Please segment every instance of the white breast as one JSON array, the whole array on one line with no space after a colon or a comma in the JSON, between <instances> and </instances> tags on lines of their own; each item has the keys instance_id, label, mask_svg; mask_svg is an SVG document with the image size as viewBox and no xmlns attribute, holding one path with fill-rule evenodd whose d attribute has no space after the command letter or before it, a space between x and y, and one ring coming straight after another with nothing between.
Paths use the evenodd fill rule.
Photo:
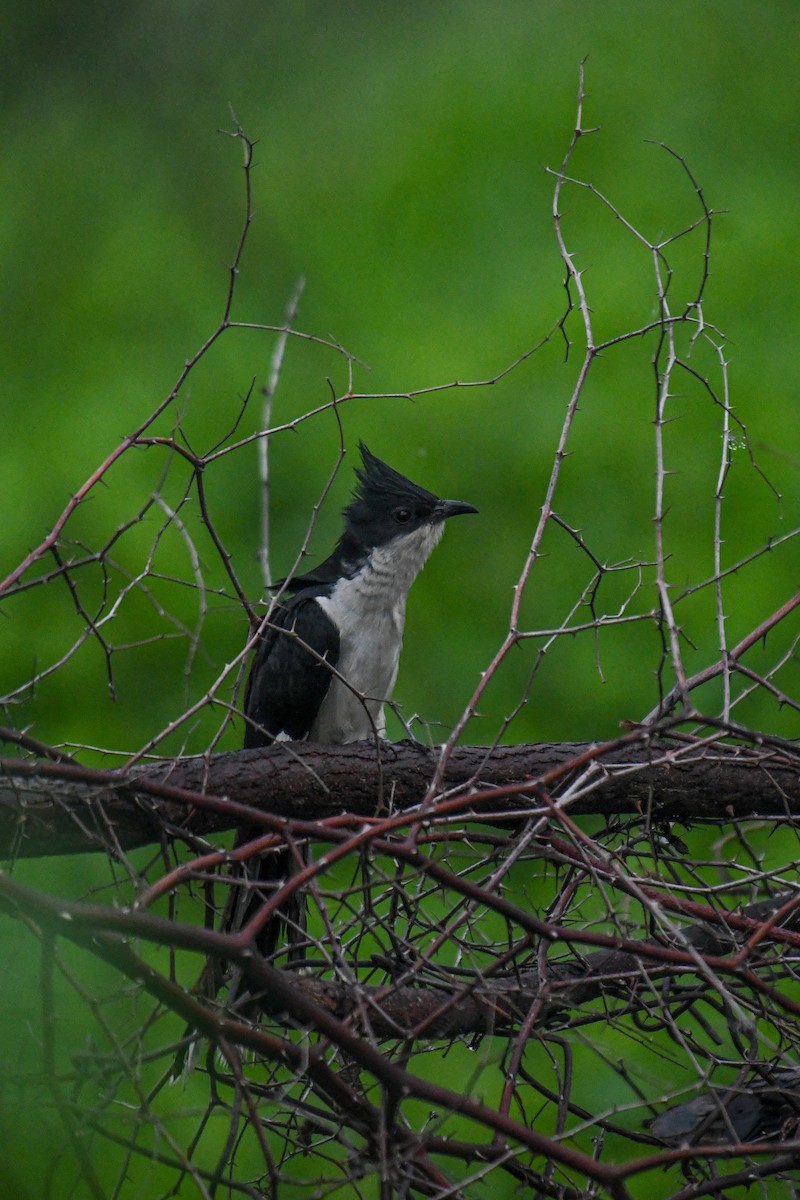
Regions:
<instances>
[{"instance_id":1,"label":"white breast","mask_svg":"<svg viewBox=\"0 0 800 1200\"><path fill-rule=\"evenodd\" d=\"M329 597L321 597L316 600L339 629L340 653L336 668L340 678L334 677L308 739L326 743L345 743L383 735L385 730L384 703L390 699L396 679L403 636L406 598L411 585L442 534L443 523L425 526L374 551L365 567L354 578L339 580Z\"/></svg>"}]
</instances>

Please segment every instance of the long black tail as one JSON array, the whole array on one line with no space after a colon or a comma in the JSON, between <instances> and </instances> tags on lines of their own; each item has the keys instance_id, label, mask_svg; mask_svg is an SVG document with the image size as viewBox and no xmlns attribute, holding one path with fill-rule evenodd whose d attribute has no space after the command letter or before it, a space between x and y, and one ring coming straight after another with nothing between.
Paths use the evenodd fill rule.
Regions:
<instances>
[{"instance_id":1,"label":"long black tail","mask_svg":"<svg viewBox=\"0 0 800 1200\"><path fill-rule=\"evenodd\" d=\"M286 848L244 861L240 866L241 882L232 884L221 923L221 932L237 932L254 919L265 903L271 899L276 891L297 874L300 868L296 851ZM256 937L255 948L261 956L270 959L275 957L283 940L288 948L288 963L293 964L304 960L306 947L306 909L304 897L295 890L259 931ZM246 827L239 830L233 848L238 849L260 836L264 830L258 827ZM303 862L308 860L304 849L300 854Z\"/></svg>"},{"instance_id":2,"label":"long black tail","mask_svg":"<svg viewBox=\"0 0 800 1200\"><path fill-rule=\"evenodd\" d=\"M255 855L238 866L239 880L231 880L220 924L220 932L236 933L252 920L278 889L300 869L296 850L283 848L271 853ZM263 997L251 990L240 968L216 958L209 958L194 991L213 1004L218 998L226 1013L240 1019L257 1021L263 1007ZM307 947L305 897L296 890L258 932L255 942L256 953L270 960L279 958L282 941L287 945L287 965L296 966L304 961ZM204 1041L188 1025L171 1073L175 1081L194 1066ZM246 827L239 830L234 848L243 846L263 834L263 827ZM305 861L308 853L302 848L299 856Z\"/></svg>"}]
</instances>

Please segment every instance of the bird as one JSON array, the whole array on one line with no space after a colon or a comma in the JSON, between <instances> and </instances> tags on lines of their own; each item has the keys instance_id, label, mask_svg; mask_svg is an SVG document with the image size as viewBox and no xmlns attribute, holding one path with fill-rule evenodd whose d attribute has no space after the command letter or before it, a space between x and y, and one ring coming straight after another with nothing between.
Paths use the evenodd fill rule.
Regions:
<instances>
[{"instance_id":1,"label":"bird","mask_svg":"<svg viewBox=\"0 0 800 1200\"><path fill-rule=\"evenodd\" d=\"M315 568L282 580L280 597L259 634L245 692L245 749L261 747L285 740L341 745L385 736L385 705L390 699L398 672L408 591L442 536L446 519L479 511L468 502L442 499L399 473L359 442L362 467L355 470L357 484L343 514L343 530L331 555ZM298 870L297 858L287 849L244 865L246 886L236 888L236 904L230 905L222 927L239 930L286 879ZM274 956L284 924L288 933L290 964L303 958L302 902L295 895L262 928L256 938L256 950L265 957ZM257 827L242 827L234 844L238 848L264 832Z\"/></svg>"},{"instance_id":2,"label":"bird","mask_svg":"<svg viewBox=\"0 0 800 1200\"><path fill-rule=\"evenodd\" d=\"M800 1069L794 1067L771 1069L764 1067L757 1073L751 1072L749 1077L728 1087L712 1086L690 1100L669 1108L644 1123L651 1134L667 1145L677 1146L743 1142L779 1137L783 1139L796 1138L800 1116Z\"/></svg>"}]
</instances>

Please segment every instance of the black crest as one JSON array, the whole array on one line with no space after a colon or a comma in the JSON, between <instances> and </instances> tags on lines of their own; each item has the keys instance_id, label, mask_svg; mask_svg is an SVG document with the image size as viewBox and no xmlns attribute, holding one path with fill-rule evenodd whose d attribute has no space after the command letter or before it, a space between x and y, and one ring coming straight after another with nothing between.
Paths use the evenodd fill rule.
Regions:
<instances>
[{"instance_id":1,"label":"black crest","mask_svg":"<svg viewBox=\"0 0 800 1200\"><path fill-rule=\"evenodd\" d=\"M403 523L412 527L430 518L438 502L438 497L413 482L376 457L361 441L359 447L364 468L356 469L358 484L351 501L344 511L345 524L356 536L368 530L376 541L383 540L378 532L383 525L387 537L400 531ZM409 517L399 526L394 518L397 510L408 510Z\"/></svg>"},{"instance_id":2,"label":"black crest","mask_svg":"<svg viewBox=\"0 0 800 1200\"><path fill-rule=\"evenodd\" d=\"M376 457L361 441L359 445L363 466L356 470L357 485L350 502L344 510L344 529L332 554L316 568L282 581L288 591L295 592L303 588L330 585L343 576L349 577L359 570L372 550L430 524L441 522L457 513L476 512L474 506L458 501L443 501L424 488L410 480Z\"/></svg>"}]
</instances>

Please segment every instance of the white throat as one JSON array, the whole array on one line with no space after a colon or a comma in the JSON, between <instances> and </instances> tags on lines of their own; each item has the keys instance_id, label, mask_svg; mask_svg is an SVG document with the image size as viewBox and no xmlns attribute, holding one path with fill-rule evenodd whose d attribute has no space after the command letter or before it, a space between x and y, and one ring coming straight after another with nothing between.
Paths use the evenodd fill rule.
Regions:
<instances>
[{"instance_id":1,"label":"white throat","mask_svg":"<svg viewBox=\"0 0 800 1200\"><path fill-rule=\"evenodd\" d=\"M372 551L366 563L353 578L339 580L328 597L319 597L317 602L339 629L340 647L337 671L309 735L310 740L331 743L345 743L383 735L385 730L384 703L390 699L396 679L403 637L406 597L411 586L443 534L444 522L428 523Z\"/></svg>"}]
</instances>

